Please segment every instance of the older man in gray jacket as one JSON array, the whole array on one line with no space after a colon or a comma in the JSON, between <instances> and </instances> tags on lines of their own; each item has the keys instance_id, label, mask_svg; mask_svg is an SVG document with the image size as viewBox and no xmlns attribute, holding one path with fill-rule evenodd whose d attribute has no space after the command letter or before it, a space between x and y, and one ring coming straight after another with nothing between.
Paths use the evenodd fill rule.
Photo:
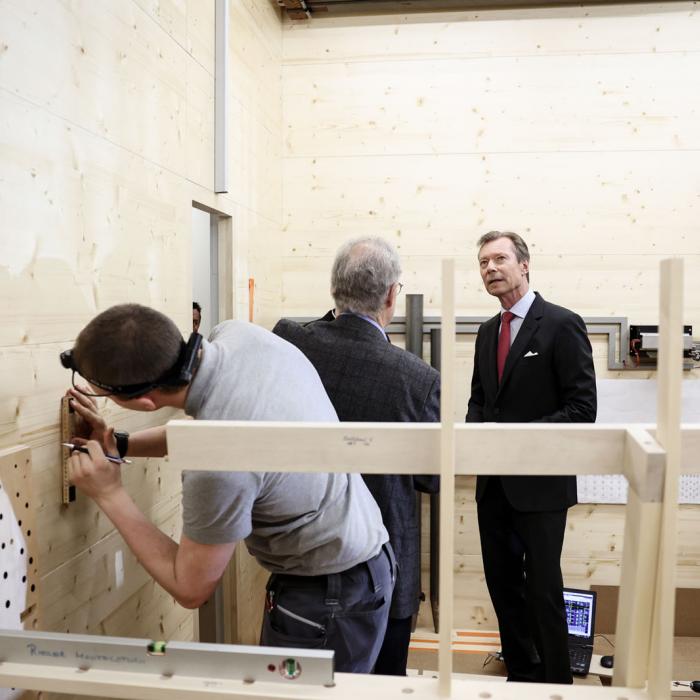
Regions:
<instances>
[{"instance_id":1,"label":"older man in gray jacket","mask_svg":"<svg viewBox=\"0 0 700 700\"><path fill-rule=\"evenodd\" d=\"M285 318L278 322L273 331L299 348L315 367L341 421L418 422L434 422L439 420L440 377L437 371L415 356L389 343L385 328L392 320L400 287L401 269L397 251L382 238L363 238L347 242L338 252L332 269L331 292L335 302L335 313L303 326ZM375 668L375 673L405 676L412 617L419 609L420 569L419 515L416 506L416 491L436 492L438 485L438 477L419 477L408 475L362 475L380 508L399 566L399 574L395 588L386 635Z\"/></svg>"}]
</instances>

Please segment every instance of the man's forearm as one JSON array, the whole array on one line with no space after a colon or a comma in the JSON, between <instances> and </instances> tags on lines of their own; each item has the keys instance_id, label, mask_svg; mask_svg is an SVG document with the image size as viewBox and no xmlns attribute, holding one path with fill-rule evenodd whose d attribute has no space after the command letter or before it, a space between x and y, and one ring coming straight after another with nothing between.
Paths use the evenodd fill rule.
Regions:
<instances>
[{"instance_id":1,"label":"man's forearm","mask_svg":"<svg viewBox=\"0 0 700 700\"><path fill-rule=\"evenodd\" d=\"M178 600L182 597L175 574L175 564L178 546L173 540L161 531L143 515L130 496L122 487L107 495L96 499L98 505L116 527L131 550L145 569L164 589Z\"/></svg>"},{"instance_id":2,"label":"man's forearm","mask_svg":"<svg viewBox=\"0 0 700 700\"><path fill-rule=\"evenodd\" d=\"M127 455L135 457L164 457L167 453L166 429L164 425L156 427L149 428L130 434Z\"/></svg>"}]
</instances>

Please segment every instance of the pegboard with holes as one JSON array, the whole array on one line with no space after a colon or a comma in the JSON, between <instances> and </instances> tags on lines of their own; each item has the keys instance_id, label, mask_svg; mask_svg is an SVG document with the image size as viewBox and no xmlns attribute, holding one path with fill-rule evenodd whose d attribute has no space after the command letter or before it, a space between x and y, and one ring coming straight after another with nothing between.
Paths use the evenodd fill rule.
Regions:
<instances>
[{"instance_id":1,"label":"pegboard with holes","mask_svg":"<svg viewBox=\"0 0 700 700\"><path fill-rule=\"evenodd\" d=\"M31 451L24 445L0 451L0 629L36 629L38 625L38 591L39 579L38 572L36 534L34 530L35 512L31 484Z\"/></svg>"}]
</instances>

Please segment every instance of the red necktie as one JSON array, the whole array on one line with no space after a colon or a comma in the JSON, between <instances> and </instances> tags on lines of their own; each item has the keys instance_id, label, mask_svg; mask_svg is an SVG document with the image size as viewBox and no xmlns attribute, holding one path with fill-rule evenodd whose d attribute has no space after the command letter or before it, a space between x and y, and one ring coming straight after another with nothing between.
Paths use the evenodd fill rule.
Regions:
<instances>
[{"instance_id":1,"label":"red necktie","mask_svg":"<svg viewBox=\"0 0 700 700\"><path fill-rule=\"evenodd\" d=\"M498 342L497 351L497 361L498 381L500 383L510 346L510 340L511 336L510 329L511 320L516 316L512 312L506 311L501 315L501 325Z\"/></svg>"}]
</instances>

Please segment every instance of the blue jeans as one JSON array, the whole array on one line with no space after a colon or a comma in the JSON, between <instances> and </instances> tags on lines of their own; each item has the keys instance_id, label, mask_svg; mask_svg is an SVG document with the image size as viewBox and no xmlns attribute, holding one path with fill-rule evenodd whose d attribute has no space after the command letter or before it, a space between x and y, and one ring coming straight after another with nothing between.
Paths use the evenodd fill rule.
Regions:
<instances>
[{"instance_id":1,"label":"blue jeans","mask_svg":"<svg viewBox=\"0 0 700 700\"><path fill-rule=\"evenodd\" d=\"M396 577L396 564L391 546L387 543L375 557L346 571L334 574L308 577L278 574L271 575L267 585L267 596L260 643L265 646L291 647L313 649L331 649L335 651L335 671L342 672L368 673L372 671L384 638L393 588Z\"/></svg>"}]
</instances>

